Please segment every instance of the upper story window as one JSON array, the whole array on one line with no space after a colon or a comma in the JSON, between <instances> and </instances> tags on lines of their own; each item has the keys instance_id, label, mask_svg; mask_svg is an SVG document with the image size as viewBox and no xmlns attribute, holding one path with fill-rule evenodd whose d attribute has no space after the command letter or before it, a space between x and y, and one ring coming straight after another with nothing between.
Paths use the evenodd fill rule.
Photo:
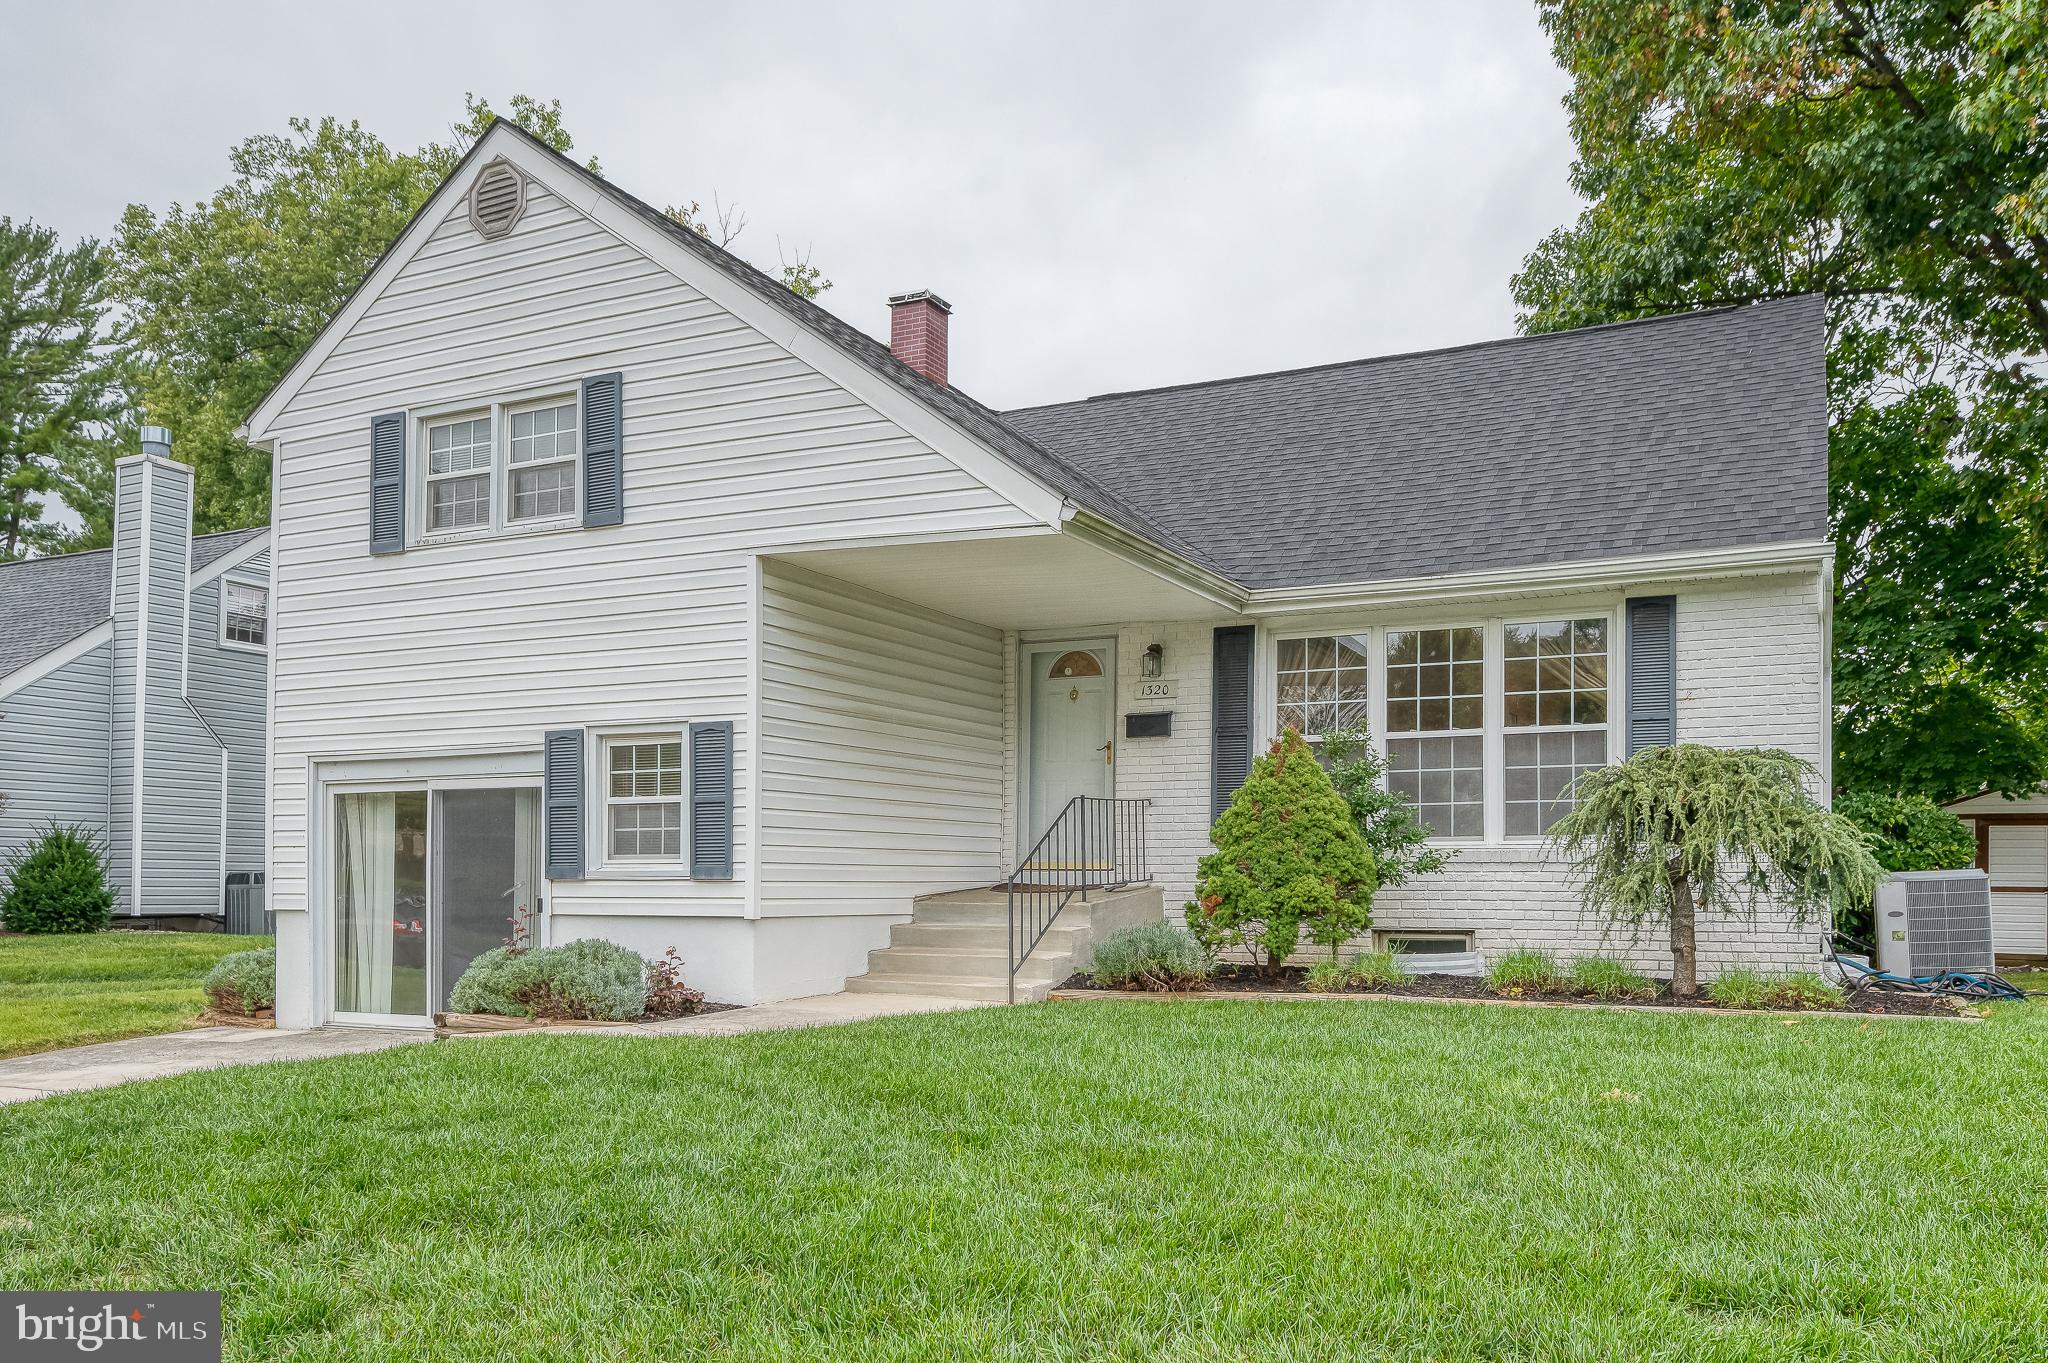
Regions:
<instances>
[{"instance_id":1,"label":"upper story window","mask_svg":"<svg viewBox=\"0 0 2048 1363\"><path fill-rule=\"evenodd\" d=\"M426 535L463 535L516 526L545 525L572 520L579 511L580 454L579 403L575 397L558 397L522 405L495 404L487 411L426 420L422 429L423 457L418 475L422 493L421 527Z\"/></svg>"},{"instance_id":2,"label":"upper story window","mask_svg":"<svg viewBox=\"0 0 2048 1363\"><path fill-rule=\"evenodd\" d=\"M222 579L222 642L227 645L259 650L267 647L269 589L262 585Z\"/></svg>"},{"instance_id":3,"label":"upper story window","mask_svg":"<svg viewBox=\"0 0 2048 1363\"><path fill-rule=\"evenodd\" d=\"M1385 746L1388 788L1408 798L1436 837L1462 839L1539 837L1570 807L1568 788L1580 773L1608 762L1613 751L1608 728L1609 679L1615 631L1607 614L1571 618L1391 629L1277 640L1275 654L1276 722L1314 739L1342 727L1369 727Z\"/></svg>"},{"instance_id":4,"label":"upper story window","mask_svg":"<svg viewBox=\"0 0 2048 1363\"><path fill-rule=\"evenodd\" d=\"M492 420L487 416L429 424L427 429L426 502L428 531L458 530L489 524L493 469Z\"/></svg>"},{"instance_id":5,"label":"upper story window","mask_svg":"<svg viewBox=\"0 0 2048 1363\"><path fill-rule=\"evenodd\" d=\"M578 445L577 403L570 401L510 413L510 518L515 521L571 515L576 512L576 469Z\"/></svg>"}]
</instances>

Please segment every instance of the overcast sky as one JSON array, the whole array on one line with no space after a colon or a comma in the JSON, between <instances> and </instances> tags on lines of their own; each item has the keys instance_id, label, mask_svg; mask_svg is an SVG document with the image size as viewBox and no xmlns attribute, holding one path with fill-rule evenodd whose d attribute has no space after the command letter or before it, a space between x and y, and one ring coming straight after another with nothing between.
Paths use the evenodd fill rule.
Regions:
<instances>
[{"instance_id":1,"label":"overcast sky","mask_svg":"<svg viewBox=\"0 0 2048 1363\"><path fill-rule=\"evenodd\" d=\"M735 249L772 270L779 250L807 250L835 284L822 302L855 325L885 336L887 294L928 287L953 303L953 381L992 406L1005 407L1490 338L1512 332L1508 277L1539 236L1575 213L1560 76L1527 0L1362 0L1325 4L881 4L523 4L125 4L0 0L9 87L0 103L0 214L104 237L127 202L191 201L226 182L228 147L297 115L353 117L398 148L444 139L468 89L502 106L514 91L560 100L580 157L595 154L616 184L655 204L717 196L742 206L749 224Z\"/></svg>"}]
</instances>

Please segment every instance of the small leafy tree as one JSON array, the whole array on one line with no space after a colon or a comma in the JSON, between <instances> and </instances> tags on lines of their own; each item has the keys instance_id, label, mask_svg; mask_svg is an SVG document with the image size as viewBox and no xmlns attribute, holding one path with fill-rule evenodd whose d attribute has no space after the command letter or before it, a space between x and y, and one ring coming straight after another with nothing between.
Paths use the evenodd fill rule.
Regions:
<instances>
[{"instance_id":1,"label":"small leafy tree","mask_svg":"<svg viewBox=\"0 0 2048 1363\"><path fill-rule=\"evenodd\" d=\"M1372 746L1368 729L1345 728L1324 735L1322 744L1323 762L1335 789L1348 806L1353 820L1372 852L1380 888L1399 886L1413 876L1440 872L1456 852L1427 847L1429 831L1407 799L1385 788L1386 761Z\"/></svg>"},{"instance_id":2,"label":"small leafy tree","mask_svg":"<svg viewBox=\"0 0 2048 1363\"><path fill-rule=\"evenodd\" d=\"M1185 907L1189 929L1211 953L1225 945L1245 948L1261 968L1272 969L1293 954L1305 928L1311 941L1327 946L1334 960L1340 945L1370 925L1370 901L1378 882L1372 853L1352 820L1348 809L1302 736L1289 729L1259 759L1211 831L1216 850L1199 862L1196 900Z\"/></svg>"},{"instance_id":3,"label":"small leafy tree","mask_svg":"<svg viewBox=\"0 0 2048 1363\"><path fill-rule=\"evenodd\" d=\"M1553 846L1576 863L1587 908L1603 918L1635 925L1668 919L1675 996L1690 997L1698 991L1695 921L1700 913L1750 917L1764 900L1785 905L1802 922L1828 909L1837 894L1860 899L1873 893L1880 869L1854 824L1820 806L1804 789L1811 765L1783 751L1680 745L1644 749L1622 763L1588 770L1572 784L1574 807L1550 829Z\"/></svg>"},{"instance_id":4,"label":"small leafy tree","mask_svg":"<svg viewBox=\"0 0 2048 1363\"><path fill-rule=\"evenodd\" d=\"M0 922L7 930L24 933L79 933L100 931L108 926L116 898L107 878L108 850L99 835L84 827L51 824L41 836L15 850L4 871L5 891L0 896Z\"/></svg>"}]
</instances>

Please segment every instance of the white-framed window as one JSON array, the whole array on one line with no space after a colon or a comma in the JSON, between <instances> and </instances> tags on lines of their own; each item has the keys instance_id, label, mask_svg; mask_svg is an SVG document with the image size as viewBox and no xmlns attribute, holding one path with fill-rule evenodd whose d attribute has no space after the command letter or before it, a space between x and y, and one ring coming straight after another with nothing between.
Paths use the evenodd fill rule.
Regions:
<instances>
[{"instance_id":1,"label":"white-framed window","mask_svg":"<svg viewBox=\"0 0 2048 1363\"><path fill-rule=\"evenodd\" d=\"M429 416L420 421L415 485L418 491L418 530L426 539L469 536L513 529L528 530L575 522L579 510L581 470L580 397L572 392L488 404L485 408Z\"/></svg>"},{"instance_id":2,"label":"white-framed window","mask_svg":"<svg viewBox=\"0 0 2048 1363\"><path fill-rule=\"evenodd\" d=\"M680 861L684 854L683 815L684 793L683 745L680 735L615 737L602 740L606 861L610 862Z\"/></svg>"},{"instance_id":3,"label":"white-framed window","mask_svg":"<svg viewBox=\"0 0 2048 1363\"><path fill-rule=\"evenodd\" d=\"M1503 631L1505 833L1510 837L1540 836L1571 807L1569 787L1579 774L1607 763L1610 623L1606 617L1580 618L1505 624Z\"/></svg>"},{"instance_id":4,"label":"white-framed window","mask_svg":"<svg viewBox=\"0 0 2048 1363\"><path fill-rule=\"evenodd\" d=\"M1386 733L1389 788L1414 804L1420 817L1439 838L1476 839L1485 836L1485 629L1479 625L1387 631L1386 640Z\"/></svg>"},{"instance_id":5,"label":"white-framed window","mask_svg":"<svg viewBox=\"0 0 2048 1363\"><path fill-rule=\"evenodd\" d=\"M487 414L427 423L426 430L425 497L426 530L430 533L465 530L490 525L494 463L491 416Z\"/></svg>"},{"instance_id":6,"label":"white-framed window","mask_svg":"<svg viewBox=\"0 0 2048 1363\"><path fill-rule=\"evenodd\" d=\"M1619 757L1609 725L1610 690L1617 682L1618 607L1581 599L1566 609L1470 621L1402 623L1274 638L1272 660L1275 727L1293 727L1313 741L1340 727L1367 726L1387 761L1387 787L1410 800L1436 839L1493 842L1539 839L1570 806L1567 790L1578 775Z\"/></svg>"},{"instance_id":7,"label":"white-framed window","mask_svg":"<svg viewBox=\"0 0 2048 1363\"><path fill-rule=\"evenodd\" d=\"M580 444L577 401L569 400L510 410L507 415L509 441L508 520L527 521L573 515L577 510L577 477Z\"/></svg>"},{"instance_id":8,"label":"white-framed window","mask_svg":"<svg viewBox=\"0 0 2048 1363\"><path fill-rule=\"evenodd\" d=\"M223 646L254 651L263 651L267 648L269 591L266 585L223 578L221 586L221 642Z\"/></svg>"}]
</instances>

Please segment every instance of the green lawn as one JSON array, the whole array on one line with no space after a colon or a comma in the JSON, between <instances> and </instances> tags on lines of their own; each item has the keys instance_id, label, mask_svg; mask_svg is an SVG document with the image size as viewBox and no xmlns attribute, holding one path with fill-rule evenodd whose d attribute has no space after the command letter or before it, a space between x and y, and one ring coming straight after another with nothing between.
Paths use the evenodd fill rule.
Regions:
<instances>
[{"instance_id":1,"label":"green lawn","mask_svg":"<svg viewBox=\"0 0 2048 1363\"><path fill-rule=\"evenodd\" d=\"M0 937L0 1058L78 1044L172 1031L190 1026L206 1003L199 984L208 969L224 954L271 945L271 938L205 933L110 933Z\"/></svg>"},{"instance_id":2,"label":"green lawn","mask_svg":"<svg viewBox=\"0 0 2048 1363\"><path fill-rule=\"evenodd\" d=\"M338 1360L943 1359L2040 1359L2048 1335L2048 1006L2009 1004L1988 1023L1700 1018L1406 1004L1047 1004L734 1039L514 1036L197 1075L0 1109L0 1280L12 1288L222 1288L230 1358ZM108 1156L146 1132L147 1159Z\"/></svg>"}]
</instances>

